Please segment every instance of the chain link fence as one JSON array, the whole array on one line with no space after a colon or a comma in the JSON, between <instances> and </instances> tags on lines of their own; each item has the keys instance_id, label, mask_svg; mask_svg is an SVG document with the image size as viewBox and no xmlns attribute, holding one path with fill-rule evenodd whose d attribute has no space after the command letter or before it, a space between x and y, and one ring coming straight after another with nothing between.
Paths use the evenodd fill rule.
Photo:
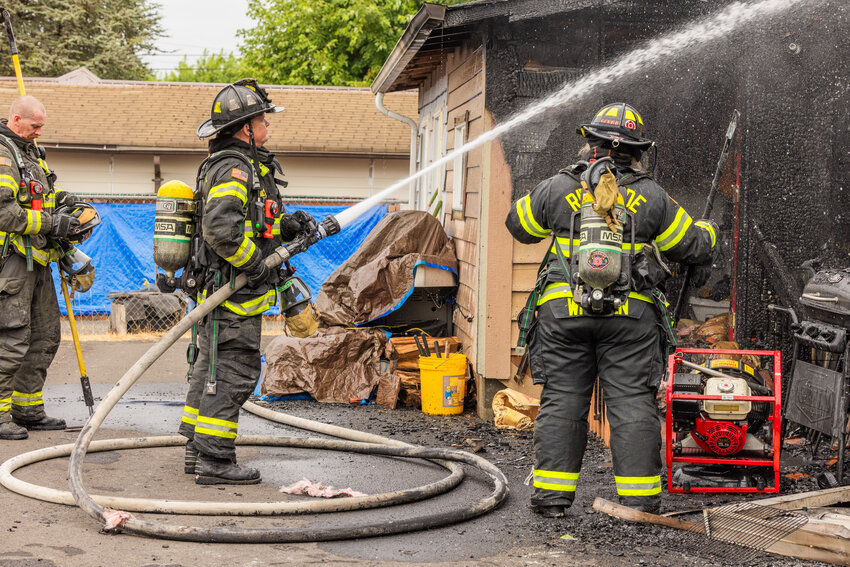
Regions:
<instances>
[{"instance_id":1,"label":"chain link fence","mask_svg":"<svg viewBox=\"0 0 850 567\"><path fill-rule=\"evenodd\" d=\"M111 308L109 313L91 313L92 309L87 307L85 294L76 294L72 301L75 325L79 336L93 340L133 340L156 339L163 335L180 321L195 304L182 293L166 294L155 291L110 292ZM284 333L284 316L278 313L263 314L263 335L279 335ZM61 320L61 331L64 339L71 339L70 317L62 315Z\"/></svg>"}]
</instances>

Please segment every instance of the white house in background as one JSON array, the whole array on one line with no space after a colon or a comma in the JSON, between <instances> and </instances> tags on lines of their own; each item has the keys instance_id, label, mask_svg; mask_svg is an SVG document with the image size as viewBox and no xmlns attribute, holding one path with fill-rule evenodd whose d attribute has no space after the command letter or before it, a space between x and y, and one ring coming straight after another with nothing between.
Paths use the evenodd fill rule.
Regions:
<instances>
[{"instance_id":1,"label":"white house in background","mask_svg":"<svg viewBox=\"0 0 850 567\"><path fill-rule=\"evenodd\" d=\"M102 80L83 67L58 78L24 78L26 90L44 103L49 117L39 144L47 149L49 165L58 172L60 187L93 198L152 198L162 182L177 178L193 186L198 166L207 152L207 141L196 137L196 127L209 116L212 100L224 84L150 82ZM288 201L341 202L364 199L408 176L411 138L410 126L379 113L374 96L368 88L285 86L267 86L272 101L287 110L270 116L272 136L267 146L279 157L289 186L284 195ZM386 108L413 119L417 118L417 95L415 91L389 94L383 102ZM19 95L14 77L0 78L0 116L5 117L11 102ZM393 198L406 202L409 198L406 185Z\"/></svg>"}]
</instances>

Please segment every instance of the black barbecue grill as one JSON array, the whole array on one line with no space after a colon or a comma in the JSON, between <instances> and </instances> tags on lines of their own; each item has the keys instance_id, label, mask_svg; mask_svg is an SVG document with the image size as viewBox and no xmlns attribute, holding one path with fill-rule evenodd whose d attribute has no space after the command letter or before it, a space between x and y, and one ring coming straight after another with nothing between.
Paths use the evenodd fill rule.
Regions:
<instances>
[{"instance_id":1,"label":"black barbecue grill","mask_svg":"<svg viewBox=\"0 0 850 567\"><path fill-rule=\"evenodd\" d=\"M844 459L848 410L848 386L850 382L850 343L847 338L850 327L850 267L839 270L823 270L815 274L805 286L799 301L805 319L798 321L795 311L790 310L794 343L790 381L786 381L783 408L785 421L791 421L838 441L837 482L843 485Z\"/></svg>"}]
</instances>

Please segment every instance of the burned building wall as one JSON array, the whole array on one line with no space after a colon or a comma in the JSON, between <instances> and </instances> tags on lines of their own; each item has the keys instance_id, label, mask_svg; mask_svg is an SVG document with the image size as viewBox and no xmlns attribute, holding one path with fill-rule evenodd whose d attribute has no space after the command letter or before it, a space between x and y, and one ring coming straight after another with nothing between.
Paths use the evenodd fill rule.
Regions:
<instances>
[{"instance_id":1,"label":"burned building wall","mask_svg":"<svg viewBox=\"0 0 850 567\"><path fill-rule=\"evenodd\" d=\"M731 31L725 38L634 71L624 78L600 87L530 121L501 138L512 171L513 199L526 194L538 183L572 162L583 141L575 132L577 124L588 121L602 104L627 100L642 113L649 137L658 142L654 173L657 181L697 219L704 208L733 109L741 110L742 118L711 217L721 225L721 252L714 284L725 274L731 278L736 255L735 236L738 230L737 260L739 337L746 346L769 346L762 340L768 332L764 287L772 285L756 265L746 223L749 217L769 219L765 231L793 267L802 263L814 249L847 260L848 170L847 71L842 59L847 52L847 7L837 0L813 6L807 3ZM685 29L690 22L722 8L730 2L648 0L624 2L542 18L510 22L508 16L488 23L486 105L497 121L503 121L571 81L617 62L617 57L663 33ZM742 201L737 222L732 189L740 171ZM801 219L814 229L799 237ZM669 286L671 300L678 292L676 279ZM788 48L796 40L802 49L798 54Z\"/></svg>"},{"instance_id":2,"label":"burned building wall","mask_svg":"<svg viewBox=\"0 0 850 567\"><path fill-rule=\"evenodd\" d=\"M746 45L749 55L742 70L741 87L744 94L746 125L742 164L741 215L742 225L739 268L738 310L748 316L739 318L739 337L743 341L762 345L788 341L774 337L773 317L784 323L784 315L772 315L766 308L767 303L787 303L785 295L801 293L799 287L786 293L775 265L769 265L751 229L756 223L767 241L775 246L785 272L796 273L798 286L807 271L800 266L850 267L850 118L850 73L846 59L850 49L850 5L843 1L827 1L796 12L777 25L761 29L750 37Z\"/></svg>"}]
</instances>

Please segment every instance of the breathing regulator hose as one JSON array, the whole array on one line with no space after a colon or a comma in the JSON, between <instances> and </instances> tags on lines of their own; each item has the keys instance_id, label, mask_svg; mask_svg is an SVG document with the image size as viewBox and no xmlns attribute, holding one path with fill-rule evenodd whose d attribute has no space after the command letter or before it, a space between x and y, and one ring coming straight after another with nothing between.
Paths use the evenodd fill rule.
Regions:
<instances>
[{"instance_id":1,"label":"breathing regulator hose","mask_svg":"<svg viewBox=\"0 0 850 567\"><path fill-rule=\"evenodd\" d=\"M0 469L4 484L9 485L10 471L38 461L70 454L69 481L73 501L88 514L100 522L105 524L105 505L117 508L166 513L231 515L296 514L363 509L420 500L445 492L458 485L463 477L463 470L455 463L463 463L477 468L492 480L494 487L491 493L470 506L389 521L379 521L351 526L332 526L293 528L244 529L227 527L209 528L169 525L137 519L131 516L123 523L122 531L151 537L200 542L284 543L346 539L403 533L456 523L484 514L498 507L508 494L507 479L499 469L484 459L464 451L413 446L386 438L277 413L248 402L243 407L248 411L281 423L347 439L341 440L242 436L236 440L242 445L266 445L347 451L384 456L432 459L452 472L449 476L426 486L390 493L334 501L225 504L208 502L196 503L155 500L94 497L87 493L82 480L82 464L89 447L99 451L131 448L184 445L186 440L180 436L111 440L92 442L93 437L107 415L135 382L172 344L208 313L247 283L247 276L240 274L233 285L220 288L194 309L147 351L119 380L87 420L74 444L44 449L10 459ZM264 260L267 267L273 269L322 238L335 234L352 220L345 218L343 224L334 217L326 217L315 235L303 235L279 248ZM14 479L17 491L43 500L46 492L58 502L70 504L67 493L36 488Z\"/></svg>"}]
</instances>

